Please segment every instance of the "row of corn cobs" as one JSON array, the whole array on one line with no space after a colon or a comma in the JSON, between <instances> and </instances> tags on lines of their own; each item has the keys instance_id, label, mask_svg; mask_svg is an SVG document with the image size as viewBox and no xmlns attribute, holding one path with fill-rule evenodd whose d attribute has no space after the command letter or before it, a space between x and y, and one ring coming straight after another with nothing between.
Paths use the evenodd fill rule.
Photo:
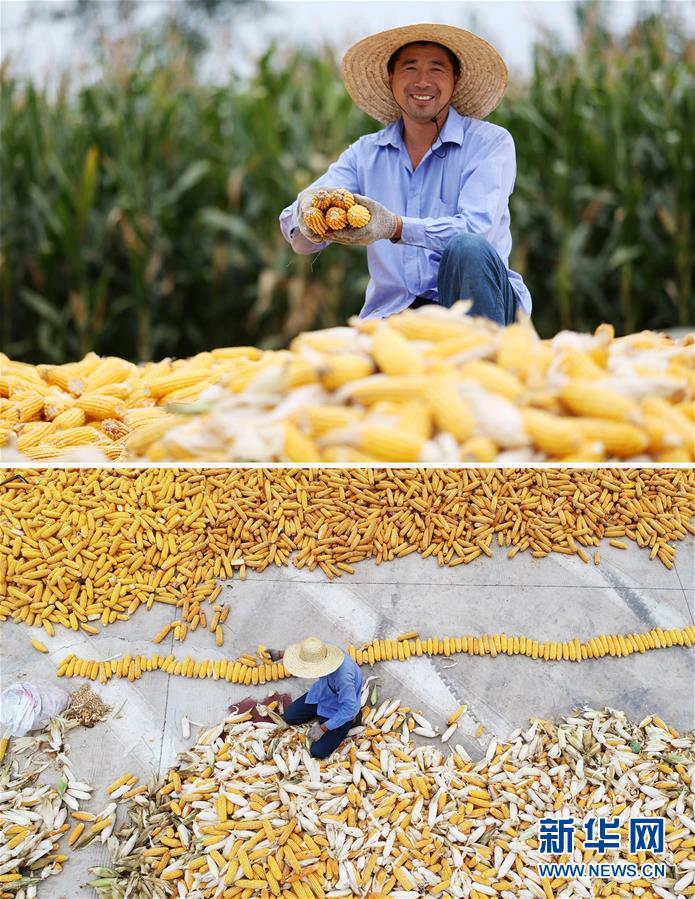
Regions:
<instances>
[{"instance_id":1,"label":"row of corn cobs","mask_svg":"<svg viewBox=\"0 0 695 899\"><path fill-rule=\"evenodd\" d=\"M534 660L579 662L606 656L623 657L652 650L677 646L691 647L695 642L695 625L667 630L656 628L644 633L601 635L582 642L577 638L567 641L538 641L522 636L509 636L505 634L421 639L416 632L393 639L376 639L359 647L349 646L347 652L358 665L373 665L381 661L405 661L413 656L451 655L464 653L477 656L523 655ZM106 683L113 677L137 680L146 672L161 670L168 674L203 679L208 678L246 685L260 685L289 677L282 662L273 661L265 648L259 646L258 659L247 654L235 660L223 658L196 660L189 656L179 660L172 655L129 655L104 661L80 658L71 654L62 659L57 670L58 677L81 677Z\"/></svg>"},{"instance_id":2,"label":"row of corn cobs","mask_svg":"<svg viewBox=\"0 0 695 899\"><path fill-rule=\"evenodd\" d=\"M4 359L0 384L0 444L16 434L16 449L35 460L58 458L70 447L92 445L111 460L187 461L392 462L493 462L501 464L619 460L666 463L695 461L695 334L679 340L649 331L615 339L611 325L601 325L593 335L565 332L542 341L525 321L505 328L466 315L462 302L450 310L435 306L406 311L383 320L351 320L351 326L300 334L288 350L262 352L249 347L218 349L184 360L136 366L116 358L101 359L92 353L76 364L33 367Z\"/></svg>"}]
</instances>

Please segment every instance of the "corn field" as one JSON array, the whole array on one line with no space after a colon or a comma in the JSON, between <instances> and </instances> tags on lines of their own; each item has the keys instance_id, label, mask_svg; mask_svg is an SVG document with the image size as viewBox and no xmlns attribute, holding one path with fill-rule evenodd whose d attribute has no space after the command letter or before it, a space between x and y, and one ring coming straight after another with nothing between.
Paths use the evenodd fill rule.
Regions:
<instances>
[{"instance_id":1,"label":"corn field","mask_svg":"<svg viewBox=\"0 0 695 899\"><path fill-rule=\"evenodd\" d=\"M127 60L104 57L100 79L78 87L65 78L55 95L15 78L7 61L0 70L2 206L0 230L0 349L19 361L60 363L84 356L89 350L139 361L191 354L217 346L249 344L270 348L284 346L299 331L342 323L360 308L368 277L364 250L333 245L315 257L295 255L281 236L277 221L279 212L354 139L379 126L355 107L343 87L333 53L269 48L250 77L235 76L222 87L204 83L180 45L158 49L144 39ZM644 17L624 39L581 17L582 39L577 53L564 51L551 34L535 47L533 71L527 83L514 82L491 120L509 129L516 141L518 174L511 206L514 247L509 265L523 274L534 299L533 323L544 338L561 328L592 329L602 321L614 322L618 333L693 324L693 171L695 167L695 41L686 38L674 11Z\"/></svg>"}]
</instances>

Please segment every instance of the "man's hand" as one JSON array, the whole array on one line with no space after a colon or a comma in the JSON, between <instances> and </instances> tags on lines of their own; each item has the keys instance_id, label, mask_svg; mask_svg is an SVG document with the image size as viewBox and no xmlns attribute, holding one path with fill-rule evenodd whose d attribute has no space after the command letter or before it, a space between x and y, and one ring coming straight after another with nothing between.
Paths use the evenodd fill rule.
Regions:
<instances>
[{"instance_id":1,"label":"man's hand","mask_svg":"<svg viewBox=\"0 0 695 899\"><path fill-rule=\"evenodd\" d=\"M317 741L323 736L327 729L320 723L316 722L312 726L309 732L309 738L312 743Z\"/></svg>"},{"instance_id":2,"label":"man's hand","mask_svg":"<svg viewBox=\"0 0 695 899\"><path fill-rule=\"evenodd\" d=\"M314 243L322 243L325 239L313 231L306 223L304 218L305 214L312 206L312 201L315 194L320 190L334 191L336 188L327 186L319 188L307 188L298 195L298 211L297 215L299 231L310 241Z\"/></svg>"},{"instance_id":3,"label":"man's hand","mask_svg":"<svg viewBox=\"0 0 695 899\"><path fill-rule=\"evenodd\" d=\"M365 196L354 194L356 203L365 206L371 214L371 218L368 224L358 229L352 229L348 228L337 231L328 230L326 238L336 243L356 245L368 245L378 240L393 238L399 229L400 221L399 217L391 212L377 201Z\"/></svg>"}]
</instances>

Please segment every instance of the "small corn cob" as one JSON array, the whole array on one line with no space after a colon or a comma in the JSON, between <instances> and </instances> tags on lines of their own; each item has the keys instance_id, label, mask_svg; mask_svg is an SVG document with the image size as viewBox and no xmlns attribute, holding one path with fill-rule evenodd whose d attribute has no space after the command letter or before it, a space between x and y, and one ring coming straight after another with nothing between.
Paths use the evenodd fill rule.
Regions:
<instances>
[{"instance_id":1,"label":"small corn cob","mask_svg":"<svg viewBox=\"0 0 695 899\"><path fill-rule=\"evenodd\" d=\"M58 428L65 429L79 427L85 424L87 416L84 410L74 406L71 408L67 408L59 413L53 420L53 424Z\"/></svg>"},{"instance_id":2,"label":"small corn cob","mask_svg":"<svg viewBox=\"0 0 695 899\"><path fill-rule=\"evenodd\" d=\"M575 379L568 382L560 391L560 398L573 413L579 416L613 419L618 421L639 422L641 418L638 404L634 401L615 391L604 388L591 381Z\"/></svg>"},{"instance_id":3,"label":"small corn cob","mask_svg":"<svg viewBox=\"0 0 695 899\"><path fill-rule=\"evenodd\" d=\"M620 422L607 419L578 417L565 420L574 428L576 434L580 434L585 440L602 442L607 454L625 458L637 455L645 450L650 440L644 430L626 422Z\"/></svg>"},{"instance_id":4,"label":"small corn cob","mask_svg":"<svg viewBox=\"0 0 695 899\"><path fill-rule=\"evenodd\" d=\"M91 393L84 393L75 401L75 406L84 411L88 418L100 420L107 419L120 419L124 411L123 403L122 399L101 394Z\"/></svg>"},{"instance_id":5,"label":"small corn cob","mask_svg":"<svg viewBox=\"0 0 695 899\"><path fill-rule=\"evenodd\" d=\"M350 353L345 353L325 358L325 362L322 366L320 371L322 384L329 390L335 390L350 382L357 381L371 375L374 370L373 364L367 356Z\"/></svg>"},{"instance_id":6,"label":"small corn cob","mask_svg":"<svg viewBox=\"0 0 695 899\"><path fill-rule=\"evenodd\" d=\"M287 459L293 462L305 462L317 459L320 455L319 450L315 442L300 431L295 425L290 422L285 422L284 452Z\"/></svg>"},{"instance_id":7,"label":"small corn cob","mask_svg":"<svg viewBox=\"0 0 695 899\"><path fill-rule=\"evenodd\" d=\"M361 428L359 439L359 447L366 455L378 460L398 460L402 462L417 462L420 458L424 443L422 438L403 428L392 428L375 425L366 425Z\"/></svg>"},{"instance_id":8,"label":"small corn cob","mask_svg":"<svg viewBox=\"0 0 695 899\"><path fill-rule=\"evenodd\" d=\"M330 191L323 189L318 189L315 193L312 199L312 206L324 213L332 204L332 195Z\"/></svg>"},{"instance_id":9,"label":"small corn cob","mask_svg":"<svg viewBox=\"0 0 695 899\"><path fill-rule=\"evenodd\" d=\"M345 188L337 188L330 195L332 207L337 207L346 211L355 205L355 199L353 194Z\"/></svg>"},{"instance_id":10,"label":"small corn cob","mask_svg":"<svg viewBox=\"0 0 695 899\"><path fill-rule=\"evenodd\" d=\"M523 391L523 385L515 375L499 366L487 361L479 360L464 365L460 371L463 378L471 377L486 389L493 393L498 393L511 400L517 399Z\"/></svg>"},{"instance_id":11,"label":"small corn cob","mask_svg":"<svg viewBox=\"0 0 695 899\"><path fill-rule=\"evenodd\" d=\"M476 421L473 413L469 405L459 394L455 385L446 381L434 381L426 387L425 395L433 415L434 420L440 430L450 433L461 443L469 439L474 433L476 426Z\"/></svg>"},{"instance_id":12,"label":"small corn cob","mask_svg":"<svg viewBox=\"0 0 695 899\"><path fill-rule=\"evenodd\" d=\"M363 227L368 224L371 219L371 215L368 209L360 204L355 204L347 210L347 218L350 226L356 229Z\"/></svg>"},{"instance_id":13,"label":"small corn cob","mask_svg":"<svg viewBox=\"0 0 695 899\"><path fill-rule=\"evenodd\" d=\"M543 451L554 457L566 457L577 451L582 441L582 436L577 431L574 419L557 417L541 410L527 408L520 411L525 429L535 444Z\"/></svg>"},{"instance_id":14,"label":"small corn cob","mask_svg":"<svg viewBox=\"0 0 695 899\"><path fill-rule=\"evenodd\" d=\"M322 237L325 236L328 229L324 213L318 208L310 208L304 215L304 220L308 227L315 233Z\"/></svg>"},{"instance_id":15,"label":"small corn cob","mask_svg":"<svg viewBox=\"0 0 695 899\"><path fill-rule=\"evenodd\" d=\"M347 227L348 220L347 218L347 214L344 209L334 206L325 212L325 222L329 229L334 230L341 230Z\"/></svg>"},{"instance_id":16,"label":"small corn cob","mask_svg":"<svg viewBox=\"0 0 695 899\"><path fill-rule=\"evenodd\" d=\"M388 327L382 327L377 330L372 337L371 344L371 351L378 368L387 375L415 375L425 371L425 364L421 354L403 335Z\"/></svg>"}]
</instances>

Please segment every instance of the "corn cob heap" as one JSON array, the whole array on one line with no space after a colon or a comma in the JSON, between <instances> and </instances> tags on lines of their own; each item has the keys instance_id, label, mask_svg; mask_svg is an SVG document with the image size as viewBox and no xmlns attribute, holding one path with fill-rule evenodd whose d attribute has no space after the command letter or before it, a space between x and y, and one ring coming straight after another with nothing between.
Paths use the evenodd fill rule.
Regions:
<instances>
[{"instance_id":1,"label":"corn cob heap","mask_svg":"<svg viewBox=\"0 0 695 899\"><path fill-rule=\"evenodd\" d=\"M357 229L365 226L371 220L371 215L368 209L355 201L354 195L346 189L339 188L331 192L323 189L316 191L312 201L312 206L304 215L305 222L312 231L323 238L331 231L336 231L346 229Z\"/></svg>"},{"instance_id":2,"label":"corn cob heap","mask_svg":"<svg viewBox=\"0 0 695 899\"><path fill-rule=\"evenodd\" d=\"M116 359L101 360L92 354L76 365L31 367L5 359L0 380L0 442L17 433L17 448L35 460L58 458L69 447L88 445L108 458L158 461L423 462L591 462L609 459L667 463L695 461L695 382L693 334L679 341L649 331L615 339L611 326L601 325L593 335L563 332L543 342L526 322L503 329L483 319L470 319L459 304L451 310L429 305L380 320L351 320L351 326L301 334L288 351L266 352L244 348L221 349L173 363L167 361L141 369ZM162 405L201 396L205 401L188 416L167 417Z\"/></svg>"},{"instance_id":3,"label":"corn cob heap","mask_svg":"<svg viewBox=\"0 0 695 899\"><path fill-rule=\"evenodd\" d=\"M535 660L579 662L608 656L623 657L656 649L678 646L690 647L695 644L695 626L668 629L656 628L644 633L601 635L582 642L577 637L566 641L537 641L529 637L501 634L421 639L417 636L393 639L376 639L357 647L351 645L347 651L359 666L392 660L403 661L416 656L449 656L462 653L479 656L488 655L492 657L523 655ZM168 674L203 679L223 680L236 684L255 685L278 681L289 676L281 662L274 662L261 647L257 656L245 655L235 660L222 658L197 660L189 656L177 660L174 655L128 655L103 661L81 658L72 653L62 659L57 666L57 677L81 677L106 683L113 678L127 678L130 682L139 679L143 673L160 670Z\"/></svg>"},{"instance_id":4,"label":"corn cob heap","mask_svg":"<svg viewBox=\"0 0 695 899\"><path fill-rule=\"evenodd\" d=\"M690 337L679 341L648 332L614 340L611 327L602 325L593 336L562 332L550 341L541 341L527 323L503 329L483 319L473 320L460 310L428 306L380 320L351 320L353 326L303 334L292 343L290 356L267 358L258 374L238 390L233 379L206 392L211 408L159 436L141 451L148 461L184 460L360 462L493 462L499 464L551 461L556 463L613 460L688 462L695 459L695 348Z\"/></svg>"},{"instance_id":5,"label":"corn cob heap","mask_svg":"<svg viewBox=\"0 0 695 899\"><path fill-rule=\"evenodd\" d=\"M233 374L243 380L244 373L253 372L265 354L261 351L247 346L206 351L186 360L167 360L138 366L116 357L103 357L90 353L77 363L33 366L13 361L0 352L0 448L14 437L18 452L33 460L57 459L78 447L91 447L97 452L86 461L121 460L129 451L135 453L173 425L186 419L166 410L170 405L187 404L196 399L205 388ZM0 449L0 461L11 454Z\"/></svg>"},{"instance_id":6,"label":"corn cob heap","mask_svg":"<svg viewBox=\"0 0 695 899\"><path fill-rule=\"evenodd\" d=\"M448 757L432 745L415 747L410 735L438 736L431 724L394 699L374 708L365 707L362 726L325 762L310 758L302 729L278 726L275 721L252 723L250 713L234 716L200 735L194 748L181 754L166 776L129 802L128 820L109 844L113 856L108 875L91 882L103 899L122 899L127 895L234 899L307 899L435 896L443 899L498 897L502 899L565 899L594 896L666 899L695 894L694 735L681 736L655 715L634 725L623 712L585 708L557 723L537 719L504 741L491 740L483 759L475 763L460 744ZM537 865L548 858L539 853L539 818L558 815L575 818L575 850L556 861L657 861L667 864L668 877L655 882L640 880L625 884L595 880L591 885L541 877ZM666 852L662 855L611 850L599 857L585 845L587 817L619 817L621 838L627 839L628 819L646 814L666 817ZM451 740L463 709L456 710L443 737Z\"/></svg>"},{"instance_id":7,"label":"corn cob heap","mask_svg":"<svg viewBox=\"0 0 695 899\"><path fill-rule=\"evenodd\" d=\"M198 626L208 627L221 645L226 606L215 604L211 613L202 608L219 597L218 578L246 577L247 569L262 571L271 564L321 570L330 578L354 572L353 564L362 560L388 561L417 552L452 567L492 555L495 544L511 557L528 550L536 559L554 553L579 556L585 563L601 561L597 548L603 538L622 546L620 537L627 537L671 569L675 552L672 543L695 533L695 471L683 469L620 469L589 470L439 469L416 470L364 469L251 469L42 470L5 472L0 490L0 621L12 618L53 634L57 625L96 634L99 626L127 619L138 609L162 602L181 611L172 626L179 641Z\"/></svg>"},{"instance_id":8,"label":"corn cob heap","mask_svg":"<svg viewBox=\"0 0 695 899\"><path fill-rule=\"evenodd\" d=\"M116 809L115 803L98 815L80 812L80 803L91 799L92 786L76 779L69 765L64 735L78 724L67 712L51 720L44 731L25 737L13 738L10 755L0 769L0 899L36 899L40 885L49 877L60 872L68 858L68 847L73 846L88 824L85 836L103 834L104 841L110 834L116 819L110 817ZM40 783L39 777L48 768L50 783ZM60 847L60 841L67 835L67 845Z\"/></svg>"}]
</instances>

